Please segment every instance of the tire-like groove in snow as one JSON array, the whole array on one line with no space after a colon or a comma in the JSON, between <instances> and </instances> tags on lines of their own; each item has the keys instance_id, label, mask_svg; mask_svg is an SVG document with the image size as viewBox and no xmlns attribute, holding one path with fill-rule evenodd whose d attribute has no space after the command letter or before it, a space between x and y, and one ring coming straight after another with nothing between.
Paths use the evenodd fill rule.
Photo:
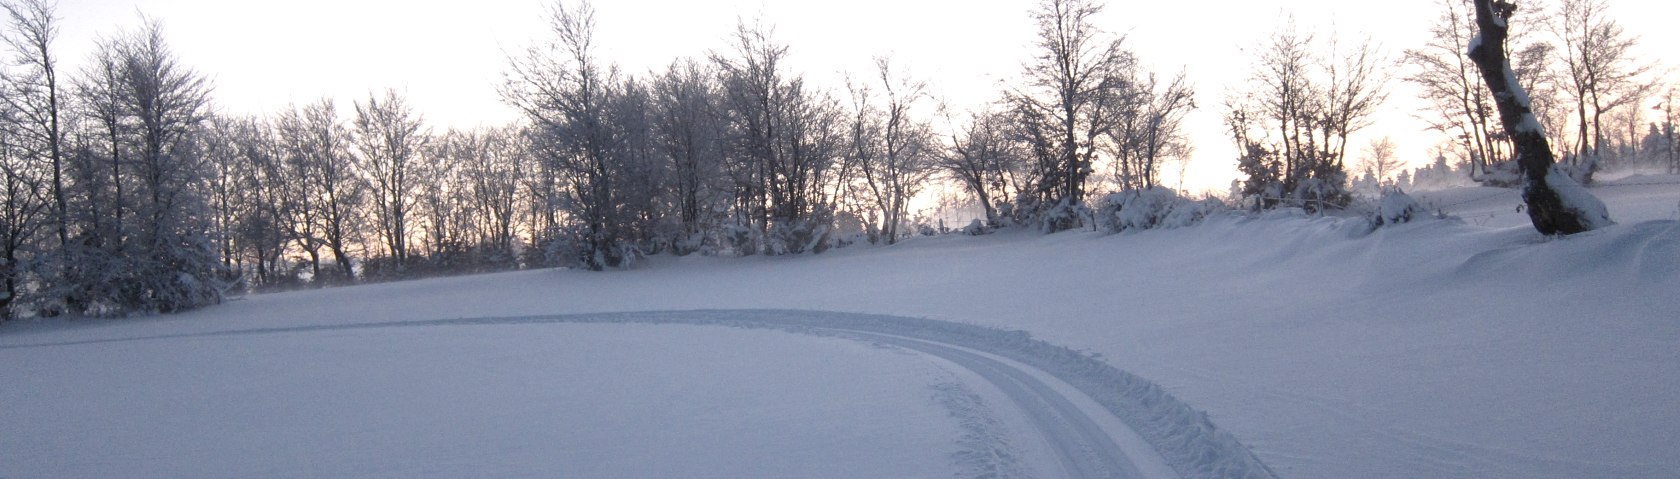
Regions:
<instances>
[{"instance_id":1,"label":"tire-like groove in snow","mask_svg":"<svg viewBox=\"0 0 1680 479\"><path fill-rule=\"evenodd\" d=\"M1107 433L1080 409L1040 380L1016 368L996 360L948 346L905 338L845 330L847 336L898 347L942 358L978 374L1003 392L1030 417L1057 455L1068 477L1089 478L1141 478L1145 477Z\"/></svg>"},{"instance_id":2,"label":"tire-like groove in snow","mask_svg":"<svg viewBox=\"0 0 1680 479\"><path fill-rule=\"evenodd\" d=\"M1136 466L1094 422L1065 397L1018 368L966 350L977 351L1012 360L1047 373L1087 395L1149 443L1169 467L1182 478L1274 478L1278 477L1229 433L1219 429L1204 415L1163 391L1158 385L1113 367L1091 355L1031 338L1026 332L920 318L801 310L693 310L669 311L468 318L313 325L239 329L178 334L40 343L0 345L0 349L9 349L184 338L411 327L516 324L674 324L713 325L775 330L828 336L843 335L893 345L940 357L975 371L1017 401L1051 441L1069 474L1081 477L1123 477L1140 475Z\"/></svg>"}]
</instances>

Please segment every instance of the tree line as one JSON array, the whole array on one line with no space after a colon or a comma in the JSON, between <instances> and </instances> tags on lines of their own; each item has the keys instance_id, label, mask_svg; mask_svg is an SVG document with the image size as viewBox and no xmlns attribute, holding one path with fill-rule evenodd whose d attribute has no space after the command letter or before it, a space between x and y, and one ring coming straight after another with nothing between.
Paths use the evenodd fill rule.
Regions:
<instances>
[{"instance_id":1,"label":"tree line","mask_svg":"<svg viewBox=\"0 0 1680 479\"><path fill-rule=\"evenodd\" d=\"M8 63L0 80L0 153L6 209L0 212L0 296L5 317L168 312L212 304L235 292L534 267L627 268L649 255L776 255L817 253L853 242L892 244L922 228L911 200L941 184L963 193L981 210L969 233L1014 226L1051 232L1096 225L1130 198L1159 197L1164 169L1188 161L1193 145L1181 125L1199 105L1187 75L1150 71L1120 36L1100 27L1098 0L1039 0L1029 11L1037 39L1017 81L974 110L958 111L937 103L929 85L886 56L838 89L813 84L788 66L789 49L767 25L741 20L723 48L646 73L627 72L599 55L594 9L587 3L556 2L547 15L548 37L510 56L499 93L523 120L500 128L433 130L400 92L385 89L344 104L329 97L258 116L214 112L208 79L173 55L157 21L107 37L79 69L63 69L54 47L59 21L51 0L0 0L7 14L4 35ZM1370 40L1346 46L1286 26L1255 51L1252 81L1227 94L1225 118L1245 176L1236 197L1258 207L1337 208L1348 203L1350 140L1387 98L1390 59ZM1443 43L1405 54L1419 72L1406 80L1430 83L1441 131L1466 133L1454 138L1479 178L1493 178L1509 140L1487 127L1487 97L1464 72L1463 48ZM1580 118L1605 118L1638 108L1625 85L1600 78L1572 98L1596 101ZM1443 0L1442 32L1461 32L1463 0ZM1607 63L1635 77L1645 73L1624 59ZM1577 138L1612 138L1599 123Z\"/></svg>"},{"instance_id":2,"label":"tree line","mask_svg":"<svg viewBox=\"0 0 1680 479\"><path fill-rule=\"evenodd\" d=\"M173 54L158 20L106 37L81 69L66 69L55 55L59 19L50 0L8 0L4 37L9 59L0 91L0 163L4 167L0 309L8 316L105 315L174 311L212 304L231 292L401 278L442 273L566 265L595 270L626 267L651 254L772 255L814 253L854 241L891 244L912 233L912 198L945 179L978 197L987 212L978 229L1041 222L1049 229L1074 228L1093 171L1112 154L1118 182L1137 189L1156 185L1162 164L1189 152L1178 123L1194 104L1183 75L1159 82L1120 41L1089 21L1101 7L1089 1L1045 1L1035 11L1045 55L1028 63L1029 83L1003 93L994 107L957 114L937 106L925 81L908 76L889 57L878 58L876 70L832 91L812 84L787 66L788 49L768 26L742 21L727 48L644 74L629 74L597 54L594 11L588 3L554 5L548 19L551 37L510 58L501 94L525 119L503 128L433 131L402 94L389 89L343 105L329 97L264 115L230 115L212 110L210 81Z\"/></svg>"}]
</instances>

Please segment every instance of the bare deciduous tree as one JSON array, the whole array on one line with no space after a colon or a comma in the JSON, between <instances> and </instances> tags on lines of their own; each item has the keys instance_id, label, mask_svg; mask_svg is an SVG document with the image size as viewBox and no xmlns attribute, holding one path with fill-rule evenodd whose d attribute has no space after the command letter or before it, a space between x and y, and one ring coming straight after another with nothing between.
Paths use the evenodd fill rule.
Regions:
<instances>
[{"instance_id":1,"label":"bare deciduous tree","mask_svg":"<svg viewBox=\"0 0 1680 479\"><path fill-rule=\"evenodd\" d=\"M1396 155L1396 146L1390 137L1385 136L1371 141L1365 150L1362 161L1362 168L1367 175L1376 180L1379 186L1393 185L1393 176L1400 171L1404 164Z\"/></svg>"},{"instance_id":2,"label":"bare deciduous tree","mask_svg":"<svg viewBox=\"0 0 1680 479\"><path fill-rule=\"evenodd\" d=\"M351 153L351 134L347 126L339 119L335 103L328 98L299 108L294 107L281 116L278 123L278 132L287 158L288 174L292 179L297 203L287 223L294 230L291 235L296 243L309 257L315 281L325 280L320 270L320 249L325 248L333 254L341 277L353 281L354 273L351 251L361 224L362 206L366 193L366 184L360 175L355 155Z\"/></svg>"},{"instance_id":3,"label":"bare deciduous tree","mask_svg":"<svg viewBox=\"0 0 1680 479\"><path fill-rule=\"evenodd\" d=\"M675 210L677 225L671 248L677 255L684 255L700 250L705 242L703 234L705 228L721 226L714 215L728 206L727 185L722 185L723 173L725 131L720 112L721 89L714 74L695 61L686 60L674 63L653 84L655 117L653 124L655 138L668 160L669 180L666 184L668 202Z\"/></svg>"},{"instance_id":4,"label":"bare deciduous tree","mask_svg":"<svg viewBox=\"0 0 1680 479\"><path fill-rule=\"evenodd\" d=\"M1591 230L1611 223L1607 211L1602 203L1566 176L1555 170L1553 153L1542 127L1531 109L1528 95L1519 83L1506 52L1511 17L1517 8L1515 4L1499 0L1475 0L1478 34L1469 43L1469 56L1478 66L1485 84L1495 99L1504 130L1512 139L1516 161L1524 177L1523 197L1532 223L1541 234L1571 234Z\"/></svg>"},{"instance_id":5,"label":"bare deciduous tree","mask_svg":"<svg viewBox=\"0 0 1680 479\"><path fill-rule=\"evenodd\" d=\"M1078 218L1071 210L1083 204L1087 180L1093 172L1093 163L1101 149L1098 143L1111 127L1116 113L1113 105L1124 94L1126 74L1135 68L1135 57L1122 46L1123 38L1109 34L1095 25L1094 18L1104 7L1095 0L1041 0L1032 13L1038 31L1037 54L1026 66L1027 89L1011 95L1032 133L1034 156L1044 174L1035 194L1046 215L1045 229L1051 232L1077 227Z\"/></svg>"},{"instance_id":6,"label":"bare deciduous tree","mask_svg":"<svg viewBox=\"0 0 1680 479\"><path fill-rule=\"evenodd\" d=\"M624 260L618 249L621 241L613 196L615 179L608 154L607 107L613 71L602 65L596 54L594 42L595 19L593 5L584 2L569 10L564 3L557 3L552 11L548 26L554 36L553 43L530 47L523 58L512 62L509 79L503 90L503 98L522 110L533 125L532 138L539 161L552 165L569 191L568 205L578 226L571 240L578 243L577 260L592 271L617 266Z\"/></svg>"},{"instance_id":7,"label":"bare deciduous tree","mask_svg":"<svg viewBox=\"0 0 1680 479\"><path fill-rule=\"evenodd\" d=\"M286 162L286 155L279 145L271 122L255 118L242 118L225 123L236 156L238 177L234 187L240 190L239 196L246 202L234 224L232 234L235 247L248 257L251 264L247 269L246 284L253 287L273 287L294 283L298 278L289 275L283 266L286 247L291 240L286 222L293 208L298 207Z\"/></svg>"},{"instance_id":8,"label":"bare deciduous tree","mask_svg":"<svg viewBox=\"0 0 1680 479\"><path fill-rule=\"evenodd\" d=\"M1129 74L1117 106L1115 124L1107 133L1114 153L1116 180L1122 190L1139 190L1153 188L1159 184L1161 168L1168 160L1188 160L1192 147L1182 127L1185 116L1196 107L1193 89L1182 71L1164 84L1154 73L1134 70Z\"/></svg>"},{"instance_id":9,"label":"bare deciduous tree","mask_svg":"<svg viewBox=\"0 0 1680 479\"><path fill-rule=\"evenodd\" d=\"M161 24L147 19L141 29L98 42L93 64L76 83L76 93L94 127L78 151L76 185L83 202L72 229L77 237L63 255L68 266L54 283L58 304L47 307L49 315L60 309L89 314L125 314L138 311L170 312L219 302L222 271L207 234L211 215L204 190L206 166L196 138L207 111L209 86L204 76L181 64L164 40Z\"/></svg>"},{"instance_id":10,"label":"bare deciduous tree","mask_svg":"<svg viewBox=\"0 0 1680 479\"><path fill-rule=\"evenodd\" d=\"M1570 157L1576 167L1587 169L1580 176L1590 182L1591 171L1602 154L1605 141L1604 116L1622 107L1638 109L1638 103L1655 88L1655 82L1648 78L1653 65L1638 62L1633 55L1638 38L1627 33L1623 27L1610 16L1608 0L1563 0L1557 13L1553 15L1552 30L1562 45L1560 68L1565 91L1575 108L1577 133L1575 154Z\"/></svg>"},{"instance_id":11,"label":"bare deciduous tree","mask_svg":"<svg viewBox=\"0 0 1680 479\"><path fill-rule=\"evenodd\" d=\"M44 228L49 228L53 204L49 197L50 187L44 166L26 149L18 146L21 134L13 123L0 123L0 198L5 199L0 211L0 281L4 288L0 293L0 322L14 317L12 305L23 291L22 287L28 280L27 262L35 251L30 250L39 242L37 237ZM8 118L19 113L8 109L0 109L0 118ZM0 95L10 95L8 91L0 90Z\"/></svg>"},{"instance_id":12,"label":"bare deciduous tree","mask_svg":"<svg viewBox=\"0 0 1680 479\"><path fill-rule=\"evenodd\" d=\"M412 173L424 180L417 183L415 211L418 217L417 227L423 234L420 249L424 252L429 268L457 268L467 262L472 239L475 233L472 203L461 200L472 194L474 165L481 158L488 156L488 144L485 137L474 132L452 130L426 145L424 156L426 160Z\"/></svg>"},{"instance_id":13,"label":"bare deciduous tree","mask_svg":"<svg viewBox=\"0 0 1680 479\"><path fill-rule=\"evenodd\" d=\"M775 41L771 30L761 25L750 26L743 22L737 26L733 54L714 53L711 57L720 72L724 93L722 110L729 133L726 168L735 185L736 216L757 237L740 240L739 251L772 254L821 252L829 246L828 237L834 213L834 194L827 189L836 184L838 159L843 156L844 112L829 95L810 89L802 77L786 72L787 47Z\"/></svg>"},{"instance_id":14,"label":"bare deciduous tree","mask_svg":"<svg viewBox=\"0 0 1680 479\"><path fill-rule=\"evenodd\" d=\"M1476 31L1469 0L1437 0L1441 13L1430 27L1431 38L1423 47L1405 50L1404 61L1414 69L1404 79L1420 88L1422 98L1429 103L1429 111L1423 118L1433 130L1450 135L1466 155L1471 166L1470 174L1473 179L1483 180L1489 172L1489 163L1507 158L1508 143L1497 125L1492 103L1480 81L1474 66L1466 56L1466 42Z\"/></svg>"},{"instance_id":15,"label":"bare deciduous tree","mask_svg":"<svg viewBox=\"0 0 1680 479\"><path fill-rule=\"evenodd\" d=\"M1366 40L1348 52L1337 52L1338 42L1333 39L1326 45L1296 31L1293 23L1277 33L1258 55L1251 85L1256 89L1240 94L1227 101L1232 111L1225 119L1244 155L1242 168L1250 177L1246 195L1259 196L1262 207L1286 200L1312 209L1344 205L1347 201L1345 160L1350 136L1368 126L1372 115L1386 98L1387 72L1381 67L1385 61L1375 45ZM1275 167L1260 164L1275 162ZM1329 51L1325 57L1316 52Z\"/></svg>"},{"instance_id":16,"label":"bare deciduous tree","mask_svg":"<svg viewBox=\"0 0 1680 479\"><path fill-rule=\"evenodd\" d=\"M414 170L421 150L428 140L428 134L422 130L422 120L403 97L394 90L387 89L382 100L371 95L366 101L355 103L354 135L362 166L371 181L374 223L387 251L400 273L405 264L410 250L408 244L410 213L413 206Z\"/></svg>"},{"instance_id":17,"label":"bare deciduous tree","mask_svg":"<svg viewBox=\"0 0 1680 479\"><path fill-rule=\"evenodd\" d=\"M465 196L471 199L468 203L477 213L479 240L487 249L485 260L493 264L504 264L513 262L517 235L516 217L522 196L520 189L529 165L528 157L520 146L516 132L506 129L493 129L468 132L482 147L463 166L463 174L469 183Z\"/></svg>"},{"instance_id":18,"label":"bare deciduous tree","mask_svg":"<svg viewBox=\"0 0 1680 479\"><path fill-rule=\"evenodd\" d=\"M876 61L878 85L883 93L878 101L871 86L853 85L854 107L851 143L855 165L873 201L877 223L870 227L870 240L896 244L900 235L900 228L906 220L909 200L920 192L924 182L932 172L933 134L930 126L916 117L918 102L926 98L927 88L925 82L903 78L893 71L893 66L889 59L880 56Z\"/></svg>"},{"instance_id":19,"label":"bare deciduous tree","mask_svg":"<svg viewBox=\"0 0 1680 479\"><path fill-rule=\"evenodd\" d=\"M7 118L17 125L20 136L15 144L22 154L43 158L50 162L53 223L60 249L69 243L68 214L64 179L62 105L55 44L59 30L56 4L46 0L9 0L0 3L8 16L7 30L0 37L9 49L16 64L3 75L8 91L2 98L12 112Z\"/></svg>"},{"instance_id":20,"label":"bare deciduous tree","mask_svg":"<svg viewBox=\"0 0 1680 479\"><path fill-rule=\"evenodd\" d=\"M1015 195L1021 194L1026 186L1021 178L1028 153L1021 143L1012 134L1013 117L990 109L973 113L963 122L954 124L938 158L938 167L948 177L954 180L982 206L988 227L1002 226L1007 215L999 211L1000 207L1012 207Z\"/></svg>"}]
</instances>

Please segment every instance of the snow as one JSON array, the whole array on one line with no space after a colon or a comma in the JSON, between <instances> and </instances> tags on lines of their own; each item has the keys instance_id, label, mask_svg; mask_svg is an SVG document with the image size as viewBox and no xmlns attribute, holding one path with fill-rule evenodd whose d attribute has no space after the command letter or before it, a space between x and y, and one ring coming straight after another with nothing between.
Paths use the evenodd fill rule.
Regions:
<instances>
[{"instance_id":1,"label":"snow","mask_svg":"<svg viewBox=\"0 0 1680 479\"><path fill-rule=\"evenodd\" d=\"M1564 207L1577 212L1577 216L1581 218L1588 230L1600 229L1614 224L1610 217L1607 206L1555 164L1546 178L1546 182L1549 188L1557 193Z\"/></svg>"},{"instance_id":2,"label":"snow","mask_svg":"<svg viewBox=\"0 0 1680 479\"><path fill-rule=\"evenodd\" d=\"M1544 130L1537 117L1532 111L1532 101L1529 94L1518 80L1513 69L1507 61L1503 66L1503 73L1506 83L1510 88L1510 94L1514 96L1516 104L1524 111L1517 127L1517 132L1528 132L1544 134Z\"/></svg>"},{"instance_id":3,"label":"snow","mask_svg":"<svg viewBox=\"0 0 1680 479\"><path fill-rule=\"evenodd\" d=\"M694 326L596 325L475 327L464 325L194 337L43 348L29 351L29 361L8 361L4 434L0 434L0 475L15 477L495 477L562 475L568 477L871 477L948 475L956 429L925 384L956 379L929 361L852 342L764 331L734 331Z\"/></svg>"},{"instance_id":4,"label":"snow","mask_svg":"<svg viewBox=\"0 0 1680 479\"><path fill-rule=\"evenodd\" d=\"M1279 477L1603 478L1680 476L1680 302L1680 176L1615 178L1591 189L1621 223L1583 234L1551 239L1530 228L1516 191L1475 188L1411 192L1426 210L1449 218L1370 229L1367 220L1280 212L1258 217L1215 214L1190 227L1113 235L1077 231L1048 235L1008 228L985 236L951 235L788 258L653 258L627 272L528 271L255 296L216 308L165 317L116 321L23 322L0 328L0 476L433 476L492 475L787 477L974 476L984 468L1060 477L1060 460L1023 410L978 373L925 352L788 328L748 329L692 324L473 324L453 319L653 311L700 317L751 315L823 325L934 325L919 330L947 345L974 330L962 348L1032 367L1056 390L1092 391L1082 380L1113 376L1166 394L1151 400L1129 389L1072 401L1187 406L1164 422L1115 414L1175 467L1214 448L1162 440L1160 434L1200 429L1200 438L1238 441ZM264 334L210 334L264 328L280 329ZM1013 351L1002 344L1042 344Z\"/></svg>"}]
</instances>

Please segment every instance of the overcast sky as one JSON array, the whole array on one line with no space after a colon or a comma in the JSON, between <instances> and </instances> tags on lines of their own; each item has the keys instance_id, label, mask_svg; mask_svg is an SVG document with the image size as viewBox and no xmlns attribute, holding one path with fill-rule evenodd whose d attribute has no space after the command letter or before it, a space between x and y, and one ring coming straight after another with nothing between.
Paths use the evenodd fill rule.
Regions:
<instances>
[{"instance_id":1,"label":"overcast sky","mask_svg":"<svg viewBox=\"0 0 1680 479\"><path fill-rule=\"evenodd\" d=\"M82 66L96 38L137 27L140 13L163 21L166 37L183 62L212 77L218 109L232 113L268 114L289 105L331 96L343 105L388 87L405 92L430 124L440 128L506 124L517 117L495 93L507 63L506 55L545 37L546 0L427 1L423 0L295 0L271 2L216 0L60 0L61 51L67 65ZM595 2L601 55L634 74L662 68L673 60L729 48L725 39L739 19L762 18L791 49L790 63L812 80L839 90L845 74L870 75L873 56L889 54L912 75L927 80L935 94L959 109L991 99L1029 56L1033 33L1026 1L902 0L849 0L845 2L758 0L599 0ZM1207 1L1111 1L1098 22L1105 29L1126 35L1135 53L1162 74L1185 69L1197 89L1200 108L1189 120L1197 150L1188 187L1225 189L1236 175L1232 149L1220 123L1221 103L1227 90L1245 81L1252 66L1243 48L1262 41L1292 15L1302 31L1339 31L1345 40L1372 36L1394 55L1425 40L1424 30L1434 15L1434 1L1356 2L1328 0L1215 0ZM1646 55L1680 46L1680 35L1659 20L1680 25L1680 8L1659 0L1611 0L1629 30L1642 36ZM1420 134L1411 90L1397 81L1389 109L1371 133L1394 136L1407 160L1419 164L1436 137Z\"/></svg>"}]
</instances>

